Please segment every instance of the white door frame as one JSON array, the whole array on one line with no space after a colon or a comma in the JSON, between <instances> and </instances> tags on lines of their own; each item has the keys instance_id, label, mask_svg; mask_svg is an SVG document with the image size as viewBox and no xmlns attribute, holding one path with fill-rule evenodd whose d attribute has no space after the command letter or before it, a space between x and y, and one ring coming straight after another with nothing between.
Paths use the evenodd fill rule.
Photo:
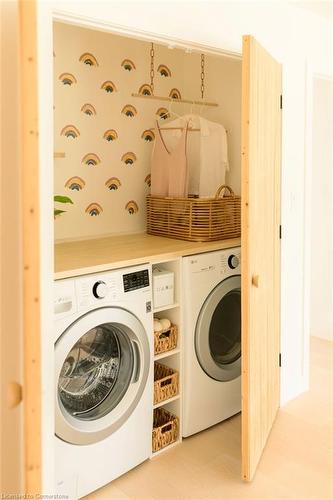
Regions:
<instances>
[{"instance_id":1,"label":"white door frame","mask_svg":"<svg viewBox=\"0 0 333 500\"><path fill-rule=\"evenodd\" d=\"M303 378L305 391L309 389L309 367L310 345L310 322L311 300L311 252L312 230L312 196L313 150L313 109L314 93L313 88L315 79L321 79L333 81L333 74L324 74L316 72L312 66L308 64L307 68L306 87L306 103L305 110L306 114L305 125L305 165L304 188L304 260L303 287L304 291L303 310L303 329L304 333L303 338L304 343L303 346Z\"/></svg>"},{"instance_id":2,"label":"white door frame","mask_svg":"<svg viewBox=\"0 0 333 500\"><path fill-rule=\"evenodd\" d=\"M84 16L75 15L55 9L52 14L53 21L95 30L107 32L114 35L125 36L135 39L148 42L152 42L168 46L168 47L200 52L204 52L208 54L233 58L238 59L242 59L242 53L218 48L208 45L185 40L174 37L165 36L154 32L150 32L128 27L91 18Z\"/></svg>"}]
</instances>

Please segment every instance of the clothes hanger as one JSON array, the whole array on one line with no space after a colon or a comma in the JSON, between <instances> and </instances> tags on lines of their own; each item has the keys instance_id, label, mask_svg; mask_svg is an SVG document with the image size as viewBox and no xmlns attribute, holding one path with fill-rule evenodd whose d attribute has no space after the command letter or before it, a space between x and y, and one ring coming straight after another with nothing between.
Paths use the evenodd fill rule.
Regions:
<instances>
[{"instance_id":1,"label":"clothes hanger","mask_svg":"<svg viewBox=\"0 0 333 500\"><path fill-rule=\"evenodd\" d=\"M160 119L162 119L164 115L165 116L170 116L171 113L177 117L180 118L182 118L182 116L174 112L171 108L173 99L170 99L170 102L168 112L161 115L160 114ZM173 127L169 126L171 127L159 127L160 130L170 130L168 131L175 130L184 130L184 127ZM188 127L188 132L200 131L201 130L200 128L196 128ZM195 105L195 100L191 101L191 113L189 114L192 114L193 105Z\"/></svg>"},{"instance_id":2,"label":"clothes hanger","mask_svg":"<svg viewBox=\"0 0 333 500\"><path fill-rule=\"evenodd\" d=\"M205 106L205 102L193 101L191 105L190 115L198 115L200 118L201 116L203 117L209 121L209 119L204 116ZM199 108L197 112L198 113L193 113L193 106L198 106ZM229 135L231 134L231 130L229 129L225 129L227 135ZM194 129L190 129L189 127L189 131L193 130L198 131L200 130L200 128Z\"/></svg>"},{"instance_id":3,"label":"clothes hanger","mask_svg":"<svg viewBox=\"0 0 333 500\"><path fill-rule=\"evenodd\" d=\"M169 106L167 112L160 115L158 121L164 118L165 117L170 117L168 116L173 115L177 117L177 118L181 118L181 115L177 114L176 112L171 109L172 105L172 101L174 100L170 98Z\"/></svg>"},{"instance_id":4,"label":"clothes hanger","mask_svg":"<svg viewBox=\"0 0 333 500\"><path fill-rule=\"evenodd\" d=\"M172 109L172 103L173 99L171 98L170 97L169 106L167 112L161 114L157 120L157 123L165 117L170 118L172 115L178 118L182 118L182 116L178 114L174 111ZM182 130L182 128L178 127L161 127L158 125L159 130Z\"/></svg>"},{"instance_id":5,"label":"clothes hanger","mask_svg":"<svg viewBox=\"0 0 333 500\"><path fill-rule=\"evenodd\" d=\"M193 107L198 106L199 106L198 116L201 116L200 111L201 113L201 110L205 104L198 103L198 101L191 101L190 115L193 115ZM171 110L172 99L171 98L169 108L167 113L160 115L160 119L164 118L162 117L164 116L168 116L170 112L171 113L179 118L182 118L182 116L178 114ZM176 130L180 130L180 131L184 130L184 127L159 127L160 130L170 130L168 131ZM201 128L193 128L189 126L188 128L188 132L197 132L201 131ZM232 133L230 129L225 129L226 133L228 136Z\"/></svg>"}]
</instances>

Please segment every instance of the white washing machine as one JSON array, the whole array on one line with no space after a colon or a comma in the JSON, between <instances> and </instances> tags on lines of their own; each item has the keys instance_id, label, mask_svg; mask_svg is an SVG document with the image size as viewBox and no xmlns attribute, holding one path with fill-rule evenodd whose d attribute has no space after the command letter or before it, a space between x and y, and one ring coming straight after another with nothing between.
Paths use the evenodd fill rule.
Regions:
<instances>
[{"instance_id":1,"label":"white washing machine","mask_svg":"<svg viewBox=\"0 0 333 500\"><path fill-rule=\"evenodd\" d=\"M150 266L145 265L131 268L55 282L55 296L54 300L56 333L55 344L55 405L56 493L67 494L70 499L80 498L97 489L149 458L151 453L153 374L153 352L152 348L153 330L151 272Z\"/></svg>"},{"instance_id":2,"label":"white washing machine","mask_svg":"<svg viewBox=\"0 0 333 500\"><path fill-rule=\"evenodd\" d=\"M241 408L241 289L240 262L240 247L227 250L207 253L183 258L184 345L183 432L183 436L186 437L203 430L224 420L239 412Z\"/></svg>"}]
</instances>

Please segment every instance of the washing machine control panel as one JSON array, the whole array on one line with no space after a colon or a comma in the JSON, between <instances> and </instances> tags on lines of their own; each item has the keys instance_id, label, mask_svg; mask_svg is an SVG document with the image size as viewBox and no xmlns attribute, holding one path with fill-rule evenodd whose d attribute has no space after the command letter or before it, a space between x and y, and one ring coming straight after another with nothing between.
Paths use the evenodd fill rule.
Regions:
<instances>
[{"instance_id":1,"label":"washing machine control panel","mask_svg":"<svg viewBox=\"0 0 333 500\"><path fill-rule=\"evenodd\" d=\"M116 305L123 301L130 305L135 304L142 304L142 308L149 314L151 311L151 266L146 265L135 266L125 269L120 269L108 272L88 275L71 279L57 280L54 285L54 313L57 320L63 319L76 313L103 306Z\"/></svg>"},{"instance_id":2,"label":"washing machine control panel","mask_svg":"<svg viewBox=\"0 0 333 500\"><path fill-rule=\"evenodd\" d=\"M65 280L65 282L57 281L54 286L54 313L57 319L64 317L75 312L77 307L75 293L75 285L73 280Z\"/></svg>"},{"instance_id":3,"label":"washing machine control panel","mask_svg":"<svg viewBox=\"0 0 333 500\"><path fill-rule=\"evenodd\" d=\"M144 270L126 274L123 275L123 279L124 291L125 293L131 291L150 286L149 285L149 274L147 269Z\"/></svg>"},{"instance_id":4,"label":"washing machine control panel","mask_svg":"<svg viewBox=\"0 0 333 500\"><path fill-rule=\"evenodd\" d=\"M78 301L79 310L81 310L92 305L96 304L96 300L100 300L117 301L121 299L122 290L120 276L112 275L104 275L100 277L84 278L77 280L76 285L76 293Z\"/></svg>"}]
</instances>

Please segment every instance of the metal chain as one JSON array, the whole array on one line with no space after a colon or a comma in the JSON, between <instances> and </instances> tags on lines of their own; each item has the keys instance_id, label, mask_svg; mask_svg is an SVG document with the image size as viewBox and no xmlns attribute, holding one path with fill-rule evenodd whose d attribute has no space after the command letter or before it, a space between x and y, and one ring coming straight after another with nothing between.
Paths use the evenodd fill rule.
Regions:
<instances>
[{"instance_id":1,"label":"metal chain","mask_svg":"<svg viewBox=\"0 0 333 500\"><path fill-rule=\"evenodd\" d=\"M150 82L152 93L153 95L154 93L154 74L155 76L154 67L154 56L155 54L154 49L154 45L155 44L151 43L150 56Z\"/></svg>"},{"instance_id":2,"label":"metal chain","mask_svg":"<svg viewBox=\"0 0 333 500\"><path fill-rule=\"evenodd\" d=\"M205 84L205 55L203 54L201 54L201 96L202 100L204 98Z\"/></svg>"}]
</instances>

